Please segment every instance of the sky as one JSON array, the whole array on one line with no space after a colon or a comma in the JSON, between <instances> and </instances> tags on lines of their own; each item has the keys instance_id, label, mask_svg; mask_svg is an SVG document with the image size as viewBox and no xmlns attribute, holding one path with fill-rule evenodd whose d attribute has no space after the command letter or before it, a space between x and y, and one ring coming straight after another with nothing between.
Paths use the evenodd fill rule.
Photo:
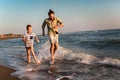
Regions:
<instances>
[{"instance_id":1,"label":"sky","mask_svg":"<svg viewBox=\"0 0 120 80\"><path fill-rule=\"evenodd\" d=\"M26 32L26 26L27 24L31 24L33 27L33 32L38 33L36 34L41 34L42 32L41 26L44 19L48 17L48 13L49 9L53 9L51 10L55 11L55 15L60 18L63 22L65 26L62 28L60 30L61 33L73 32L80 31L99 30L110 29L120 29L120 0L0 0L0 34L12 33L16 33L21 34L25 32Z\"/></svg>"}]
</instances>

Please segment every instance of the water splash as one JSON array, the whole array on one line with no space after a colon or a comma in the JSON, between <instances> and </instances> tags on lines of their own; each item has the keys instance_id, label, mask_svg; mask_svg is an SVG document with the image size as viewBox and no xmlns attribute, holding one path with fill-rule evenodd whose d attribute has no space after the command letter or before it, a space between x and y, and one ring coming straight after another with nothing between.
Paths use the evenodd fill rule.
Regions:
<instances>
[{"instance_id":1,"label":"water splash","mask_svg":"<svg viewBox=\"0 0 120 80\"><path fill-rule=\"evenodd\" d=\"M49 63L50 57L50 53L49 51L50 45L49 41L46 41L43 45L39 45L38 48L38 53L37 58L42 61L41 65L35 65L34 63L28 64L22 62L16 61L12 64L10 65L15 67L17 71L14 73L11 74L14 76L20 76L18 77L24 80L48 80L53 80L68 79L66 78L73 80L93 80L93 79L92 75L88 75L88 74L92 73L95 75L96 74L96 80L100 75L100 77L103 76L98 74L104 73L102 74L107 74L109 73L105 73L104 70L104 68L102 72L101 72L96 68L99 68L99 67L94 67L95 70L97 70L93 73L93 71L90 69L94 66L87 66L90 65L95 65L100 64L105 65L109 65L117 67L120 67L120 60L116 59L108 58L99 58L88 54L82 53L75 53L70 50L60 46L59 44L58 49L56 52L55 57L55 65L54 65L51 67ZM77 76L72 74L77 73ZM87 65L83 65L85 64L89 64ZM102 67L100 67L100 69L102 69ZM47 78L45 77L49 77L49 79ZM83 63L85 63L84 64L80 64ZM100 73L96 73L98 72L100 72ZM83 73L82 75L80 74ZM87 75L83 75L86 74L87 74ZM24 56L23 58L25 58Z\"/></svg>"},{"instance_id":2,"label":"water splash","mask_svg":"<svg viewBox=\"0 0 120 80\"><path fill-rule=\"evenodd\" d=\"M75 53L68 49L66 49L62 47L59 45L58 48L57 53L56 51L55 58L57 59L61 59L74 60L79 63L92 64L102 64L109 65L113 66L120 67L120 60L118 59L106 58L108 57L104 58L99 58L88 54L82 53ZM50 52L49 51L50 45L49 41L45 41L47 42L42 46L39 48L39 54L38 55L40 60L44 58L46 60L50 59Z\"/></svg>"}]
</instances>

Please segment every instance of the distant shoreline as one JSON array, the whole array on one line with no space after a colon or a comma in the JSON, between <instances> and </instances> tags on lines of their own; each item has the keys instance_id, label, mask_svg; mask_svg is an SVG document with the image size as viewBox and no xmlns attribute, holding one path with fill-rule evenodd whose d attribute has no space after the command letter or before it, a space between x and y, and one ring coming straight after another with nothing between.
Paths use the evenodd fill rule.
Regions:
<instances>
[{"instance_id":1,"label":"distant shoreline","mask_svg":"<svg viewBox=\"0 0 120 80\"><path fill-rule=\"evenodd\" d=\"M17 38L21 38L22 36L22 34L13 34L9 33L11 34L4 34L0 35L0 40L12 39Z\"/></svg>"}]
</instances>

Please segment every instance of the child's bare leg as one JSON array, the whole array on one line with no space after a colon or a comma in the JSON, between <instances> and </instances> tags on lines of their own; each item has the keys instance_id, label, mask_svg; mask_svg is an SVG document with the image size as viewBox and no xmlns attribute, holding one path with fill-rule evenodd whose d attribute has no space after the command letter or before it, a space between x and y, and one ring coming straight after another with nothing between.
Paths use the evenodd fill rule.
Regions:
<instances>
[{"instance_id":1,"label":"child's bare leg","mask_svg":"<svg viewBox=\"0 0 120 80\"><path fill-rule=\"evenodd\" d=\"M34 52L34 48L32 46L31 49L32 55L34 59L37 64L40 64L40 62L36 57L35 53Z\"/></svg>"},{"instance_id":2,"label":"child's bare leg","mask_svg":"<svg viewBox=\"0 0 120 80\"><path fill-rule=\"evenodd\" d=\"M31 62L30 53L30 48L26 48L27 56L27 60L29 64Z\"/></svg>"}]
</instances>

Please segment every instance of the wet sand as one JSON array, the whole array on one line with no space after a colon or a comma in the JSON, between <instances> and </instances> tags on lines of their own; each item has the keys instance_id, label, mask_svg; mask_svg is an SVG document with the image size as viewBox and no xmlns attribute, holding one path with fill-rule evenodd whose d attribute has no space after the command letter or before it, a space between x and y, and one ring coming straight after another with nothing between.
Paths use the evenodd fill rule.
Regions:
<instances>
[{"instance_id":1,"label":"wet sand","mask_svg":"<svg viewBox=\"0 0 120 80\"><path fill-rule=\"evenodd\" d=\"M20 80L20 79L16 77L12 77L10 74L16 71L14 70L0 65L0 80Z\"/></svg>"}]
</instances>

